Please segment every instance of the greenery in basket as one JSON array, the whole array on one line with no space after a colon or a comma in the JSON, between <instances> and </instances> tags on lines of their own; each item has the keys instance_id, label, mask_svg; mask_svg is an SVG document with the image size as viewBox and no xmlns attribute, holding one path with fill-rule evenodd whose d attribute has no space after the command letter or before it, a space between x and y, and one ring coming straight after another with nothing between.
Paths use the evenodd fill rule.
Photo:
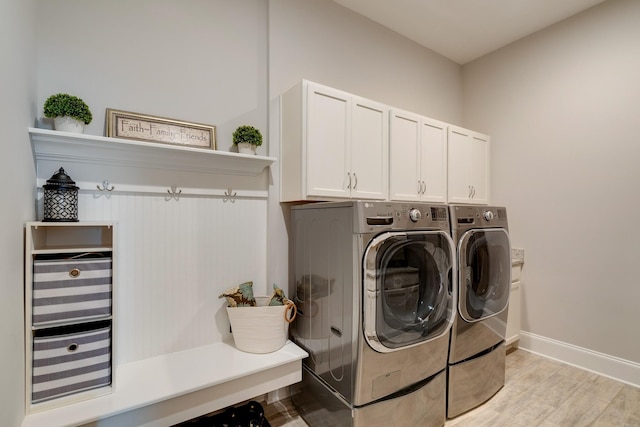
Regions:
<instances>
[{"instance_id":1,"label":"greenery in basket","mask_svg":"<svg viewBox=\"0 0 640 427\"><path fill-rule=\"evenodd\" d=\"M262 146L262 136L259 130L252 126L244 125L238 127L233 134L233 144L248 143L257 146Z\"/></svg>"},{"instance_id":2,"label":"greenery in basket","mask_svg":"<svg viewBox=\"0 0 640 427\"><path fill-rule=\"evenodd\" d=\"M45 117L51 118L67 116L71 117L83 122L87 125L92 121L92 114L88 106L81 98L67 94L60 93L51 96L44 102L44 113Z\"/></svg>"}]
</instances>

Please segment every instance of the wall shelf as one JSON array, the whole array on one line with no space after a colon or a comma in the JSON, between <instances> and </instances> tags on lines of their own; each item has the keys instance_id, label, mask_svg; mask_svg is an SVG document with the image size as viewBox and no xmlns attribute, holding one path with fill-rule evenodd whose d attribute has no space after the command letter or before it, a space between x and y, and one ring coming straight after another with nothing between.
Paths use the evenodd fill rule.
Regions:
<instances>
[{"instance_id":1,"label":"wall shelf","mask_svg":"<svg viewBox=\"0 0 640 427\"><path fill-rule=\"evenodd\" d=\"M153 192L165 193L172 186L182 189L187 188L192 194L223 195L227 188L239 189L238 196L250 196L266 194L265 172L276 159L272 157L249 155L206 149L82 134L76 134L45 129L29 128L37 176L37 185L41 186L62 166L82 190L96 190L105 181L112 183L116 191Z\"/></svg>"}]
</instances>

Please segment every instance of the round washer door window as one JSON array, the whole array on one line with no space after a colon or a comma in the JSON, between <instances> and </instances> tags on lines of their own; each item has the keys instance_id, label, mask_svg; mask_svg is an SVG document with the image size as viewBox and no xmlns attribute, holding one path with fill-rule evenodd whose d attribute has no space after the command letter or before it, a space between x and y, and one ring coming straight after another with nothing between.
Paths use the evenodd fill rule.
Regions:
<instances>
[{"instance_id":1,"label":"round washer door window","mask_svg":"<svg viewBox=\"0 0 640 427\"><path fill-rule=\"evenodd\" d=\"M455 307L455 294L451 279L455 277L454 246L448 234L438 231L400 232L383 233L372 240L364 254L364 322L365 336L371 347L380 352L388 352L434 339L446 333L452 324Z\"/></svg>"},{"instance_id":2,"label":"round washer door window","mask_svg":"<svg viewBox=\"0 0 640 427\"><path fill-rule=\"evenodd\" d=\"M467 231L461 238L458 246L459 256L459 310L463 319L469 322L473 322L487 318L502 312L508 304L511 281L511 264L509 236L505 229L479 229Z\"/></svg>"}]
</instances>

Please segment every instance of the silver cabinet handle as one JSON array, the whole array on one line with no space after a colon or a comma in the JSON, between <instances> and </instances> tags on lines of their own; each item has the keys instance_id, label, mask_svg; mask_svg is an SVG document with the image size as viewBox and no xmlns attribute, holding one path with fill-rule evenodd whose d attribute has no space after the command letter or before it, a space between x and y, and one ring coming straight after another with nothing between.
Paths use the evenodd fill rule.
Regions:
<instances>
[{"instance_id":1,"label":"silver cabinet handle","mask_svg":"<svg viewBox=\"0 0 640 427\"><path fill-rule=\"evenodd\" d=\"M349 183L348 184L347 189L351 189L351 173L349 172L346 174L348 175L348 179Z\"/></svg>"},{"instance_id":2,"label":"silver cabinet handle","mask_svg":"<svg viewBox=\"0 0 640 427\"><path fill-rule=\"evenodd\" d=\"M358 181L356 173L353 173L353 175L355 182L353 188L355 190L357 190Z\"/></svg>"}]
</instances>

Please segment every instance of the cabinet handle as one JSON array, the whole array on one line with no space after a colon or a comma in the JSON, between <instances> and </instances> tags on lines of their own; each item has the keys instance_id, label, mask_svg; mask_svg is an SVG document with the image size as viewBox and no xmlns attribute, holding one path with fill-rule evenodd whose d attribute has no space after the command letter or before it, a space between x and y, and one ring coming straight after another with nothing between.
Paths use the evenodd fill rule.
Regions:
<instances>
[{"instance_id":1,"label":"cabinet handle","mask_svg":"<svg viewBox=\"0 0 640 427\"><path fill-rule=\"evenodd\" d=\"M79 269L77 268L75 268L69 271L69 275L70 277L75 278L79 277L80 273L81 273Z\"/></svg>"},{"instance_id":2,"label":"cabinet handle","mask_svg":"<svg viewBox=\"0 0 640 427\"><path fill-rule=\"evenodd\" d=\"M351 173L349 172L347 173L348 177L348 182L347 189L351 189Z\"/></svg>"},{"instance_id":3,"label":"cabinet handle","mask_svg":"<svg viewBox=\"0 0 640 427\"><path fill-rule=\"evenodd\" d=\"M472 198L475 198L476 191L474 186L471 186L472 190Z\"/></svg>"},{"instance_id":4,"label":"cabinet handle","mask_svg":"<svg viewBox=\"0 0 640 427\"><path fill-rule=\"evenodd\" d=\"M422 187L423 187L422 192L423 196L426 192L426 184L423 180L422 182Z\"/></svg>"},{"instance_id":5,"label":"cabinet handle","mask_svg":"<svg viewBox=\"0 0 640 427\"><path fill-rule=\"evenodd\" d=\"M358 181L356 173L353 173L353 178L354 176L355 183L353 187L354 190L357 190Z\"/></svg>"}]
</instances>

